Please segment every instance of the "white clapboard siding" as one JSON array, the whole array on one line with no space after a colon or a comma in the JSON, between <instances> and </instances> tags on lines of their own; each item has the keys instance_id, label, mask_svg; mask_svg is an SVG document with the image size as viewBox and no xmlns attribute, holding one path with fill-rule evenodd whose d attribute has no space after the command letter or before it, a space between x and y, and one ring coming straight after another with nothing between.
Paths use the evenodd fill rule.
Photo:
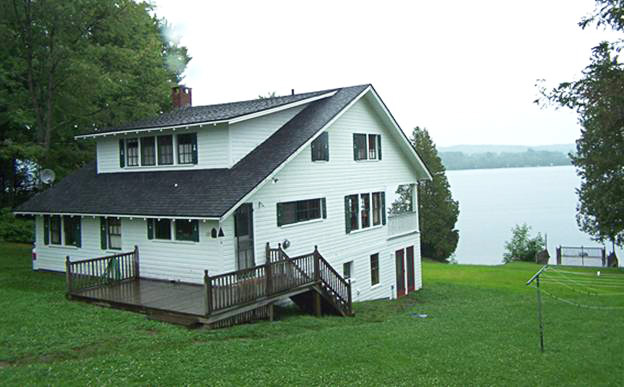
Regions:
<instances>
[{"instance_id":1,"label":"white clapboard siding","mask_svg":"<svg viewBox=\"0 0 624 387\"><path fill-rule=\"evenodd\" d=\"M267 139L282 126L307 106L306 104L257 118L231 124L229 128L230 138L230 154L231 156L230 165L234 165L250 152Z\"/></svg>"},{"instance_id":2,"label":"white clapboard siding","mask_svg":"<svg viewBox=\"0 0 624 387\"><path fill-rule=\"evenodd\" d=\"M270 241L273 246L288 239L292 245L286 251L291 256L308 253L317 245L322 255L341 273L343 262L354 261L354 299L367 299L389 297L396 282L394 252L397 247L415 246L415 258L419 260L419 237L417 232L388 240L386 225L345 234L344 195L378 191L386 191L386 206L389 206L389 192L395 189L396 185L416 182L417 176L398 147L366 100L361 99L346 112L328 129L330 156L329 162L312 162L310 148L305 149L282 169L277 176L277 184L267 184L251 197L254 207L254 230L256 257L263 257L265 243ZM326 197L327 207L327 219L277 227L276 203L281 202L318 198ZM353 161L353 132L382 134L382 161ZM370 254L380 253L380 286L370 287ZM420 269L417 269L417 283L420 283Z\"/></svg>"},{"instance_id":3,"label":"white clapboard siding","mask_svg":"<svg viewBox=\"0 0 624 387\"><path fill-rule=\"evenodd\" d=\"M202 283L205 269L213 275L224 271L223 246L227 246L224 250L231 251L233 244L232 240L233 232L226 233L224 238L211 239L211 231L213 227L218 230L218 223L214 221L199 222L200 242L148 240L147 234L146 220L122 218L122 250L102 250L100 242L100 218L82 217L82 248L44 245L43 234L43 216L37 216L36 223L37 230L36 237L37 259L34 264L34 269L65 271L65 257L69 254L71 261L93 258L125 252L132 251L135 245L139 246L141 277Z\"/></svg>"},{"instance_id":4,"label":"white clapboard siding","mask_svg":"<svg viewBox=\"0 0 624 387\"><path fill-rule=\"evenodd\" d=\"M122 135L100 138L97 139L96 149L98 173L119 172L150 171L170 170L175 169L218 168L225 168L229 167L229 145L228 124L219 124L189 129L166 130L153 132L137 135ZM192 133L197 132L198 156L198 165L184 165L120 168L119 161L119 139L145 137L172 134ZM177 152L176 148L173 152Z\"/></svg>"}]
</instances>

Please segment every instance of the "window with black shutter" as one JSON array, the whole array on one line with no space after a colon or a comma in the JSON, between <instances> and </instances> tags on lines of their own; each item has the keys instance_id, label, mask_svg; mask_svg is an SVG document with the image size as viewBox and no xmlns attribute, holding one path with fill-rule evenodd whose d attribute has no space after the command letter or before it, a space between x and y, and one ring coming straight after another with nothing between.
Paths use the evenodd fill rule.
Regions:
<instances>
[{"instance_id":1,"label":"window with black shutter","mask_svg":"<svg viewBox=\"0 0 624 387\"><path fill-rule=\"evenodd\" d=\"M155 239L170 240L172 239L171 228L171 219L154 219L154 231Z\"/></svg>"},{"instance_id":2,"label":"window with black shutter","mask_svg":"<svg viewBox=\"0 0 624 387\"><path fill-rule=\"evenodd\" d=\"M314 199L289 202L277 203L277 220L278 226L286 225L318 219L326 217L326 211L323 205L325 203L324 199Z\"/></svg>"},{"instance_id":3,"label":"window with black shutter","mask_svg":"<svg viewBox=\"0 0 624 387\"><path fill-rule=\"evenodd\" d=\"M49 217L49 226L50 234L49 238L50 244L57 245L62 245L61 235L62 223L61 216L57 215L53 215Z\"/></svg>"},{"instance_id":4,"label":"window with black shutter","mask_svg":"<svg viewBox=\"0 0 624 387\"><path fill-rule=\"evenodd\" d=\"M126 161L127 159L126 166L139 166L139 143L138 139L134 138L135 139L126 139Z\"/></svg>"},{"instance_id":5,"label":"window with black shutter","mask_svg":"<svg viewBox=\"0 0 624 387\"><path fill-rule=\"evenodd\" d=\"M328 136L328 132L324 132L312 142L311 147L312 157L312 161L329 161Z\"/></svg>"}]
</instances>

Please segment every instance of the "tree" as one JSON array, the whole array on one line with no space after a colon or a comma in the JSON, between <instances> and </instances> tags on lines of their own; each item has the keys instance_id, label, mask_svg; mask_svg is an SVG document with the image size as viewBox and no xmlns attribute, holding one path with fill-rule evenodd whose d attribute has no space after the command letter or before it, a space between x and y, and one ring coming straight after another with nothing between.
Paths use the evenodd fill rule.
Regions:
<instances>
[{"instance_id":1,"label":"tree","mask_svg":"<svg viewBox=\"0 0 624 387\"><path fill-rule=\"evenodd\" d=\"M593 48L590 63L584 70L580 79L570 82L561 83L555 88L549 91L542 89L543 98L536 102L544 104L550 103L575 110L578 115L581 128L581 137L576 141L577 155L570 155L572 162L581 178L581 185L577 192L579 196L579 203L577 207L577 222L581 230L591 235L593 239L603 242L609 241L620 246L624 246L624 130L624 69L617 55L624 46L622 38L615 42L603 42ZM619 32L624 32L624 1L608 0L597 0L594 14L578 23L583 29L592 24L605 28L609 27Z\"/></svg>"},{"instance_id":2,"label":"tree","mask_svg":"<svg viewBox=\"0 0 624 387\"><path fill-rule=\"evenodd\" d=\"M21 186L22 182L17 166L31 163L38 168L52 168L60 178L93 158L93 143L85 141L76 142L73 137L77 134L96 128L110 126L158 113L170 108L170 87L179 81L189 59L186 49L167 39L164 29L166 25L164 21L150 15L151 5L130 0L55 0L43 1L21 0L4 1L0 2L0 77L0 143L11 145L0 153L1 204L12 206L20 199L8 199L6 192Z\"/></svg>"},{"instance_id":3,"label":"tree","mask_svg":"<svg viewBox=\"0 0 624 387\"><path fill-rule=\"evenodd\" d=\"M459 205L457 201L453 200L448 181L445 173L445 169L438 155L436 147L427 130L417 127L413 130L412 141L413 145L428 168L433 178L433 181L418 181L418 202L420 217L421 241L422 255L435 259L444 261L455 251L459 238L459 232L455 228L459 213Z\"/></svg>"},{"instance_id":4,"label":"tree","mask_svg":"<svg viewBox=\"0 0 624 387\"><path fill-rule=\"evenodd\" d=\"M530 236L531 227L526 224L522 225L517 225L512 228L512 237L510 241L505 242L505 249L506 251L503 256L503 261L506 263L516 260L517 261L528 261L533 262L535 259L537 254L545 250L545 240L539 232L534 238Z\"/></svg>"}]
</instances>

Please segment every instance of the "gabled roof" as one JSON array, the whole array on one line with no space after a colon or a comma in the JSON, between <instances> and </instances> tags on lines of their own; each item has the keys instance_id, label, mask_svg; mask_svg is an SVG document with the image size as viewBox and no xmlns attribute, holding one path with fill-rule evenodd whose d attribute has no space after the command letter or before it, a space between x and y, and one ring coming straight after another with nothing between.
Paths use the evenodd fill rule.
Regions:
<instances>
[{"instance_id":1,"label":"gabled roof","mask_svg":"<svg viewBox=\"0 0 624 387\"><path fill-rule=\"evenodd\" d=\"M132 122L115 127L99 129L77 136L77 138L86 137L92 137L96 135L110 134L128 131L133 131L154 128L172 127L201 124L209 124L234 120L247 116L252 116L264 112L269 113L273 110L281 107L286 108L296 104L311 102L317 99L330 96L337 91L333 89L291 95L211 105L182 107L153 117Z\"/></svg>"},{"instance_id":2,"label":"gabled roof","mask_svg":"<svg viewBox=\"0 0 624 387\"><path fill-rule=\"evenodd\" d=\"M212 169L96 174L96 163L91 163L43 192L36 195L15 209L15 213L45 213L153 216L220 218L229 213L241 201L330 123L340 113L368 89L370 84L336 89L332 96L311 102L299 113L230 169Z\"/></svg>"}]
</instances>

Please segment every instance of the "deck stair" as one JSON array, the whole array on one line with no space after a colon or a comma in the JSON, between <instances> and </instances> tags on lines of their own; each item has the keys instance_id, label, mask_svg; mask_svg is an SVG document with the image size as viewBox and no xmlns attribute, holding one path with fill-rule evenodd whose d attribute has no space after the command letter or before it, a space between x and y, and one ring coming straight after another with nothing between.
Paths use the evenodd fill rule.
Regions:
<instances>
[{"instance_id":1,"label":"deck stair","mask_svg":"<svg viewBox=\"0 0 624 387\"><path fill-rule=\"evenodd\" d=\"M281 246L272 249L267 242L265 264L246 269L211 276L205 270L203 285L180 283L141 278L139 271L139 252L137 247L132 251L111 256L72 262L68 256L66 261L67 297L101 305L144 313L151 319L192 327L202 324L211 327L224 327L262 319L273 319L273 304L289 298L302 310L317 315L330 314L342 316L352 316L351 284L339 275L322 256L316 247L312 253L289 258Z\"/></svg>"}]
</instances>

